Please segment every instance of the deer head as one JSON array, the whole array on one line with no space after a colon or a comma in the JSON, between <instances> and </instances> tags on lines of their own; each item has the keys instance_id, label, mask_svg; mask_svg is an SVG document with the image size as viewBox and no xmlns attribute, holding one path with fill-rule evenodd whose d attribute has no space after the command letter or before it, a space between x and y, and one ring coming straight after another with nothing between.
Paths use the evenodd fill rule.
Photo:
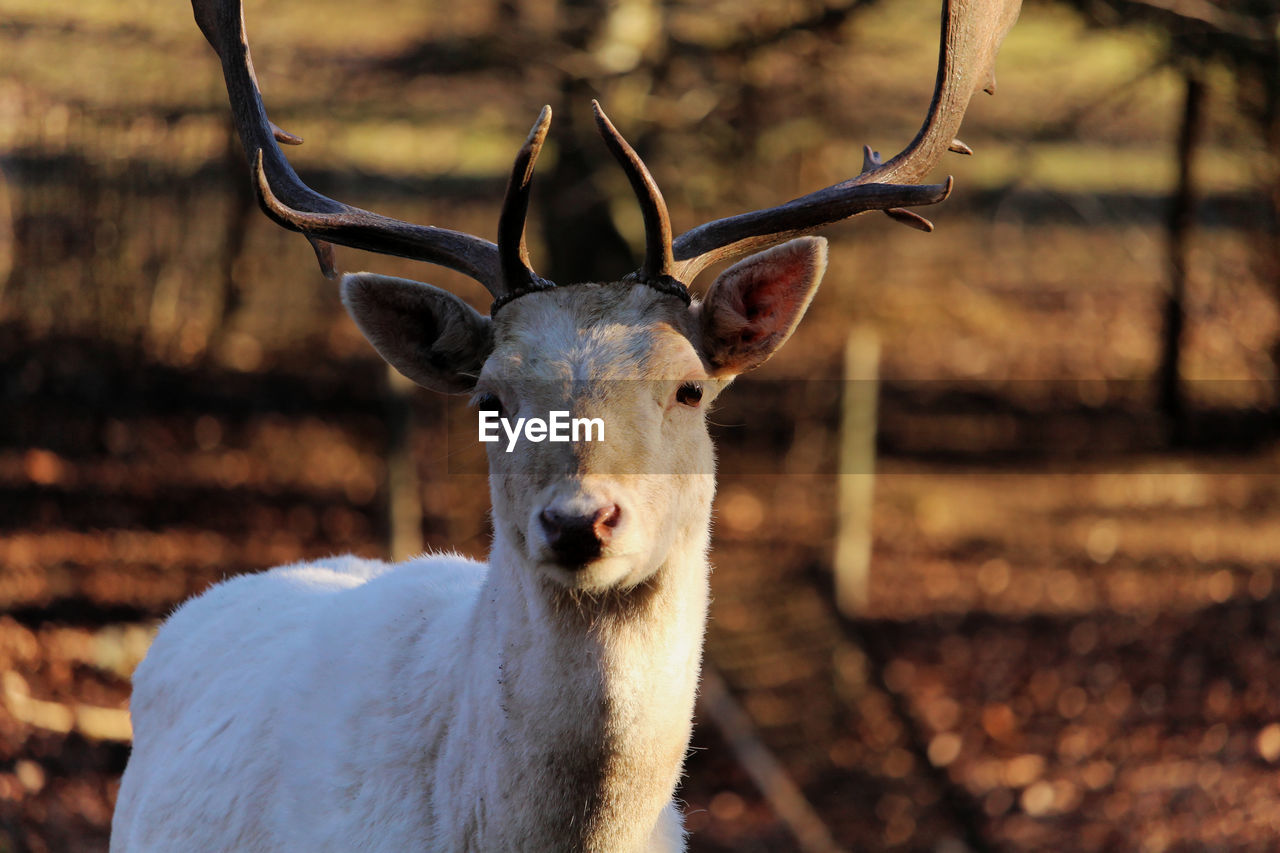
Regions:
<instances>
[{"instance_id":1,"label":"deer head","mask_svg":"<svg viewBox=\"0 0 1280 853\"><path fill-rule=\"evenodd\" d=\"M387 362L420 385L447 393L472 393L478 407L511 418L546 417L555 410L606 422L605 442L522 442L513 454L498 444L489 447L497 551L536 567L540 577L559 587L593 592L636 587L652 575L677 543L705 550L714 454L705 424L705 409L734 376L763 364L791 335L813 296L826 266L825 240L804 235L859 213L876 209L923 231L933 225L907 208L943 201L952 183L918 185L946 150L969 152L954 136L976 88L993 89L992 65L1000 42L1017 15L1019 0L947 0L935 94L923 127L908 147L886 162L867 147L859 175L779 206L706 223L673 239L667 207L649 171L595 103L598 130L630 180L645 216L646 246L642 267L615 281L556 285L533 272L525 245L524 227L534 166L550 125L551 111L545 107L516 158L498 224L496 245L472 235L394 220L335 201L304 185L277 144L301 142L269 122L253 73L238 0L193 0L197 22L221 58L236 124L251 163L260 205L274 222L308 236L326 275L335 276L332 243L422 260L460 271L483 284L495 298L487 317L450 293L418 282L361 272L342 279L342 300L365 335ZM688 286L708 264L750 254L718 276L702 300L691 298Z\"/></svg>"}]
</instances>

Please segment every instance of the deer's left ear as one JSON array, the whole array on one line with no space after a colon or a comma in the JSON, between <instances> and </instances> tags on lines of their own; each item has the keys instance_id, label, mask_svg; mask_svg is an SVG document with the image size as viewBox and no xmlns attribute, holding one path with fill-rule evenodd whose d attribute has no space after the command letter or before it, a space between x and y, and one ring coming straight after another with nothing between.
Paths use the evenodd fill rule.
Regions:
<instances>
[{"instance_id":1,"label":"deer's left ear","mask_svg":"<svg viewBox=\"0 0 1280 853\"><path fill-rule=\"evenodd\" d=\"M362 332L383 358L402 374L422 386L446 393L466 393L472 389L493 346L491 321L452 294L421 282L368 273L344 275L341 291L344 304Z\"/></svg>"},{"instance_id":2,"label":"deer's left ear","mask_svg":"<svg viewBox=\"0 0 1280 853\"><path fill-rule=\"evenodd\" d=\"M761 365L785 343L803 316L816 291L826 267L827 241L819 237L802 237L750 256L724 271L713 283L706 298L698 307L704 355L717 375L736 375Z\"/></svg>"}]
</instances>

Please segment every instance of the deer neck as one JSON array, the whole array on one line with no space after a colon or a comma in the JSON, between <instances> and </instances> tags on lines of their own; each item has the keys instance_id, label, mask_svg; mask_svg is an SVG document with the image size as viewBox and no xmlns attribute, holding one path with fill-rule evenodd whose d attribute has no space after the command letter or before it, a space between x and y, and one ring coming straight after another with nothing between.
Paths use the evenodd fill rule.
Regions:
<instances>
[{"instance_id":1,"label":"deer neck","mask_svg":"<svg viewBox=\"0 0 1280 853\"><path fill-rule=\"evenodd\" d=\"M502 803L508 820L477 824L477 831L511 833L510 837L486 838L475 849L566 849L625 851L645 849L663 808L670 802L688 745L708 601L709 499L700 517L689 519L677 533L667 559L649 581L634 589L591 598L572 596L525 566L498 536L485 589L481 593L469 635L477 639L470 664L473 695L464 700L484 702L485 730L473 732L494 762L480 786L487 803Z\"/></svg>"}]
</instances>

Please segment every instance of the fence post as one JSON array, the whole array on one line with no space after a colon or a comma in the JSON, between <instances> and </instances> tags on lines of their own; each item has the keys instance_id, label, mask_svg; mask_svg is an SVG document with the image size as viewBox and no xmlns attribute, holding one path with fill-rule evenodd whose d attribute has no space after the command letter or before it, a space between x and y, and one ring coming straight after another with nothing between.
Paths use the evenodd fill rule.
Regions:
<instances>
[{"instance_id":1,"label":"fence post","mask_svg":"<svg viewBox=\"0 0 1280 853\"><path fill-rule=\"evenodd\" d=\"M849 334L845 345L841 411L837 533L835 560L835 596L840 612L849 618L857 615L866 607L873 539L872 522L875 469L875 453L880 343L875 331L866 327L856 327Z\"/></svg>"},{"instance_id":2,"label":"fence post","mask_svg":"<svg viewBox=\"0 0 1280 853\"><path fill-rule=\"evenodd\" d=\"M392 560L399 561L421 554L423 550L422 524L422 507L417 466L412 451L412 395L415 385L389 365L386 369L385 401L388 436L386 460L387 477L388 549Z\"/></svg>"}]
</instances>

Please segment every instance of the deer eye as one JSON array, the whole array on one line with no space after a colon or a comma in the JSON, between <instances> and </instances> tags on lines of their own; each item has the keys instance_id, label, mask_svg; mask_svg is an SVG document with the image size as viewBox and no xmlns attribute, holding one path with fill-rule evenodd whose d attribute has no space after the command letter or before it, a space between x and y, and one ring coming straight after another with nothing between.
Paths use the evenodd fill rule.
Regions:
<instances>
[{"instance_id":1,"label":"deer eye","mask_svg":"<svg viewBox=\"0 0 1280 853\"><path fill-rule=\"evenodd\" d=\"M474 398L473 404L478 411L496 411L499 417L505 417L505 410L500 399L494 393L483 393Z\"/></svg>"},{"instance_id":2,"label":"deer eye","mask_svg":"<svg viewBox=\"0 0 1280 853\"><path fill-rule=\"evenodd\" d=\"M702 400L703 392L702 386L694 382L686 382L676 391L676 401L681 404L692 408L696 408Z\"/></svg>"}]
</instances>

